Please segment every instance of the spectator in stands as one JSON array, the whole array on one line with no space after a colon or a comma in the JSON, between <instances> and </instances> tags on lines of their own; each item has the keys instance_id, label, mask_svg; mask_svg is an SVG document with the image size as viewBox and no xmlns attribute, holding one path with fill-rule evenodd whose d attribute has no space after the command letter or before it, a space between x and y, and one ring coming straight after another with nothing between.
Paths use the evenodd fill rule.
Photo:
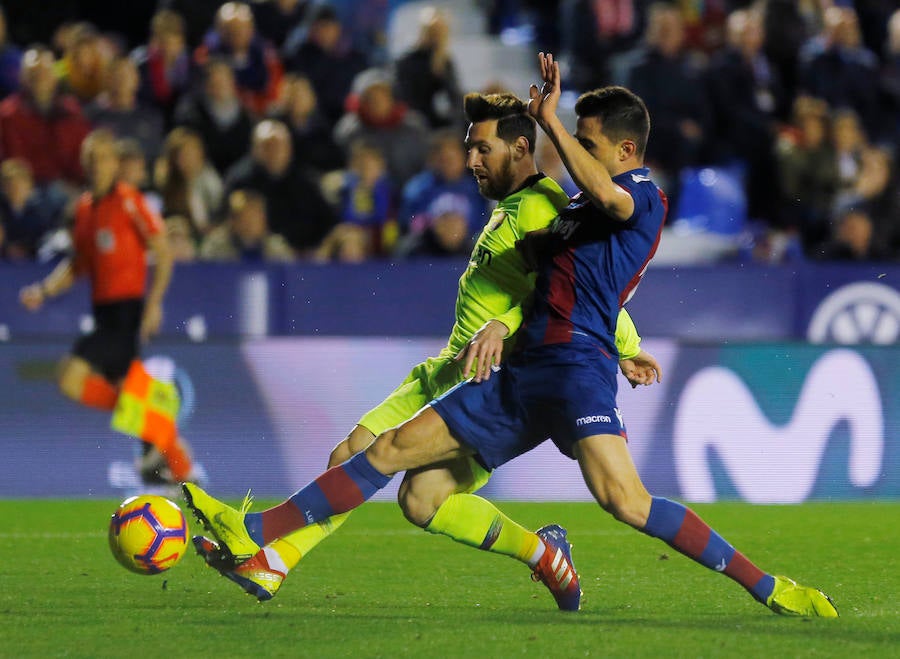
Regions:
<instances>
[{"instance_id":1,"label":"spectator in stands","mask_svg":"<svg viewBox=\"0 0 900 659\"><path fill-rule=\"evenodd\" d=\"M838 216L833 237L815 250L815 257L822 260L858 261L871 260L877 257L873 236L873 222L867 212L861 209L847 209Z\"/></svg>"},{"instance_id":2,"label":"spectator in stands","mask_svg":"<svg viewBox=\"0 0 900 659\"><path fill-rule=\"evenodd\" d=\"M269 231L266 215L266 200L260 193L250 190L235 190L229 194L227 216L225 222L211 231L200 246L200 258L204 260L239 262L285 262L294 260L295 256L291 248L283 237Z\"/></svg>"},{"instance_id":3,"label":"spectator in stands","mask_svg":"<svg viewBox=\"0 0 900 659\"><path fill-rule=\"evenodd\" d=\"M725 26L728 13L732 5L738 5L742 8L749 3L744 0L707 0L703 2L681 2L671 3L679 7L685 25L685 48L690 51L707 54L715 52L722 47L725 41Z\"/></svg>"},{"instance_id":4,"label":"spectator in stands","mask_svg":"<svg viewBox=\"0 0 900 659\"><path fill-rule=\"evenodd\" d=\"M761 13L754 10L736 10L729 15L727 21L727 47L713 55L708 72L710 95L712 103L714 133L710 142L712 155L718 162L727 163L737 160L746 166L745 187L750 217L773 222L779 217L779 196L773 193L778 184L774 154L774 148L779 116L784 116L784 105L787 101L775 69L762 51L764 33Z\"/></svg>"},{"instance_id":5,"label":"spectator in stands","mask_svg":"<svg viewBox=\"0 0 900 659\"><path fill-rule=\"evenodd\" d=\"M796 0L767 0L762 6L764 29L764 50L783 85L788 99L794 99L798 86L798 58L801 47L806 41L810 33L807 23Z\"/></svg>"},{"instance_id":6,"label":"spectator in stands","mask_svg":"<svg viewBox=\"0 0 900 659\"><path fill-rule=\"evenodd\" d=\"M702 72L692 61L684 48L684 22L679 9L667 3L657 2L648 9L648 23L644 38L644 46L634 58L627 72L625 85L642 97L654 121L653 126L653 139L647 144L646 163L653 171L655 180L668 193L672 209L677 207L678 173L682 168L697 164L700 160L710 126L709 104Z\"/></svg>"},{"instance_id":7,"label":"spectator in stands","mask_svg":"<svg viewBox=\"0 0 900 659\"><path fill-rule=\"evenodd\" d=\"M184 18L185 32L188 48L193 48L199 46L210 28L213 24L217 13L223 3L223 0L158 0L157 6L161 10L165 9L175 12Z\"/></svg>"},{"instance_id":8,"label":"spectator in stands","mask_svg":"<svg viewBox=\"0 0 900 659\"><path fill-rule=\"evenodd\" d=\"M615 55L628 52L635 46L644 28L648 0L563 0L560 4L560 32L562 48L571 68L569 82L576 90L588 90L619 80L610 70Z\"/></svg>"},{"instance_id":9,"label":"spectator in stands","mask_svg":"<svg viewBox=\"0 0 900 659\"><path fill-rule=\"evenodd\" d=\"M153 106L141 104L138 100L139 74L136 63L128 57L119 57L111 62L108 68L104 91L85 110L86 115L94 128L108 128L118 137L130 137L138 141L147 159L152 162L159 154L160 144L164 134L164 125L162 113Z\"/></svg>"},{"instance_id":10,"label":"spectator in stands","mask_svg":"<svg viewBox=\"0 0 900 659\"><path fill-rule=\"evenodd\" d=\"M881 113L878 104L878 60L876 55L862 45L857 15L853 7L841 6L831 6L825 12L825 23L822 33L806 43L800 55L800 84L803 91L815 97L824 99L833 109L851 108L859 115L868 133L876 139L882 135Z\"/></svg>"},{"instance_id":11,"label":"spectator in stands","mask_svg":"<svg viewBox=\"0 0 900 659\"><path fill-rule=\"evenodd\" d=\"M847 109L834 111L831 120L831 142L834 148L838 178L835 203L840 204L843 196L848 194L852 195L861 173L863 156L870 147L867 137L858 117L854 111Z\"/></svg>"},{"instance_id":12,"label":"spectator in stands","mask_svg":"<svg viewBox=\"0 0 900 659\"><path fill-rule=\"evenodd\" d=\"M884 114L886 123L884 133L887 142L893 144L896 150L900 153L900 7L891 16L888 22L888 32L885 44L883 63L880 76L881 100L885 110Z\"/></svg>"},{"instance_id":13,"label":"spectator in stands","mask_svg":"<svg viewBox=\"0 0 900 659\"><path fill-rule=\"evenodd\" d=\"M313 172L319 174L343 168L345 161L344 153L337 147L332 135L332 127L318 108L317 97L310 81L305 76L294 74L287 74L284 81L281 100L276 110L270 114L270 118L281 121L287 125L291 133L294 153L298 161Z\"/></svg>"},{"instance_id":14,"label":"spectator in stands","mask_svg":"<svg viewBox=\"0 0 900 659\"><path fill-rule=\"evenodd\" d=\"M86 22L81 22L73 25L65 40L65 50L57 65L58 74L62 88L74 94L82 104L91 102L103 90L108 66L113 54L108 43L104 41L94 26Z\"/></svg>"},{"instance_id":15,"label":"spectator in stands","mask_svg":"<svg viewBox=\"0 0 900 659\"><path fill-rule=\"evenodd\" d=\"M404 237L398 251L403 254L457 254L471 248L470 238L483 226L487 203L479 191L477 183L466 166L466 156L463 145L455 131L446 129L434 134L430 140L427 169L414 177L404 186L400 211L398 217Z\"/></svg>"},{"instance_id":16,"label":"spectator in stands","mask_svg":"<svg viewBox=\"0 0 900 659\"><path fill-rule=\"evenodd\" d=\"M395 64L396 96L424 116L430 127L463 126L462 103L455 67L450 51L450 26L447 15L442 11L428 5L419 12L420 30L418 40L411 50L399 58Z\"/></svg>"},{"instance_id":17,"label":"spectator in stands","mask_svg":"<svg viewBox=\"0 0 900 659\"><path fill-rule=\"evenodd\" d=\"M178 13L168 10L162 10L153 15L149 44L134 50L131 56L138 65L141 82L137 96L143 103L155 106L163 113L167 128L170 124L178 101L190 89L191 79L191 61L186 45L185 25L183 17Z\"/></svg>"},{"instance_id":18,"label":"spectator in stands","mask_svg":"<svg viewBox=\"0 0 900 659\"><path fill-rule=\"evenodd\" d=\"M233 71L229 63L213 58L205 66L205 79L202 89L186 97L180 102L175 114L175 125L191 127L201 136L210 161L221 175L245 154L253 127L251 117L239 100Z\"/></svg>"},{"instance_id":19,"label":"spectator in stands","mask_svg":"<svg viewBox=\"0 0 900 659\"><path fill-rule=\"evenodd\" d=\"M858 172L852 188L845 189L836 197L835 206L837 214L852 209L862 210L867 214L873 225L873 246L872 253L875 258L900 258L900 188L897 184L900 179L892 161L892 157L889 151L883 148L865 147L861 153Z\"/></svg>"},{"instance_id":20,"label":"spectator in stands","mask_svg":"<svg viewBox=\"0 0 900 659\"><path fill-rule=\"evenodd\" d=\"M335 10L325 3L314 9L308 26L299 26L289 37L283 49L283 57L287 70L305 75L311 82L318 98L322 112L331 125L337 122L343 114L345 100L350 91L355 76L367 67L366 56L352 47L343 37L341 23Z\"/></svg>"},{"instance_id":21,"label":"spectator in stands","mask_svg":"<svg viewBox=\"0 0 900 659\"><path fill-rule=\"evenodd\" d=\"M335 224L335 213L323 196L316 181L312 180L294 158L290 134L286 126L279 121L263 120L254 128L250 153L230 169L226 177L226 190L231 191L241 189L257 191L265 197L270 230L283 236L300 255L314 250Z\"/></svg>"},{"instance_id":22,"label":"spectator in stands","mask_svg":"<svg viewBox=\"0 0 900 659\"><path fill-rule=\"evenodd\" d=\"M6 14L0 6L0 101L19 89L19 78L23 52L17 46L8 40Z\"/></svg>"},{"instance_id":23,"label":"spectator in stands","mask_svg":"<svg viewBox=\"0 0 900 659\"><path fill-rule=\"evenodd\" d=\"M377 147L385 156L390 174L396 185L402 185L423 168L427 146L427 125L422 116L394 97L391 77L380 69L368 69L357 76L353 84L353 92L347 103L348 110L335 127L335 140L346 152L351 144L360 139Z\"/></svg>"},{"instance_id":24,"label":"spectator in stands","mask_svg":"<svg viewBox=\"0 0 900 659\"><path fill-rule=\"evenodd\" d=\"M311 258L316 263L327 263L331 262L357 264L365 261L373 256L375 252L372 233L362 225L345 222L341 222L334 227L323 240L319 247L312 253Z\"/></svg>"},{"instance_id":25,"label":"spectator in stands","mask_svg":"<svg viewBox=\"0 0 900 659\"><path fill-rule=\"evenodd\" d=\"M276 48L281 49L291 31L303 23L308 11L313 3L313 0L267 0L263 2L256 2L251 5L259 34Z\"/></svg>"},{"instance_id":26,"label":"spectator in stands","mask_svg":"<svg viewBox=\"0 0 900 659\"><path fill-rule=\"evenodd\" d=\"M198 247L190 223L186 218L179 216L172 216L165 220L170 247L172 251L174 261L177 263L189 263L195 261L198 256Z\"/></svg>"},{"instance_id":27,"label":"spectator in stands","mask_svg":"<svg viewBox=\"0 0 900 659\"><path fill-rule=\"evenodd\" d=\"M779 136L776 147L776 154L781 181L782 202L791 224L799 230L804 248L807 253L827 237L829 219L839 180L834 149L830 139L830 119L827 105L822 100L802 95L794 103L792 126Z\"/></svg>"},{"instance_id":28,"label":"spectator in stands","mask_svg":"<svg viewBox=\"0 0 900 659\"><path fill-rule=\"evenodd\" d=\"M214 28L205 36L203 44L195 51L195 61L201 67L213 56L228 63L232 68L240 97L246 108L256 115L261 115L278 98L283 72L281 62L274 50L256 31L253 14L248 4L240 2L227 2L217 11Z\"/></svg>"},{"instance_id":29,"label":"spectator in stands","mask_svg":"<svg viewBox=\"0 0 900 659\"><path fill-rule=\"evenodd\" d=\"M162 193L163 217L179 216L187 222L194 240L199 240L211 231L217 219L224 197L224 187L221 177L206 159L204 145L198 133L187 127L177 127L170 132L165 141L162 158L158 164L156 174L156 187Z\"/></svg>"},{"instance_id":30,"label":"spectator in stands","mask_svg":"<svg viewBox=\"0 0 900 659\"><path fill-rule=\"evenodd\" d=\"M120 138L116 143L119 160L119 180L128 184L141 192L149 207L157 214L162 214L162 197L152 186L148 170L146 155L137 139L133 138Z\"/></svg>"},{"instance_id":31,"label":"spectator in stands","mask_svg":"<svg viewBox=\"0 0 900 659\"><path fill-rule=\"evenodd\" d=\"M51 185L40 188L35 186L30 166L23 159L11 158L0 163L0 237L0 256L8 260L32 260L36 257L42 240L49 232L61 227L68 200L67 195L57 186Z\"/></svg>"},{"instance_id":32,"label":"spectator in stands","mask_svg":"<svg viewBox=\"0 0 900 659\"><path fill-rule=\"evenodd\" d=\"M28 49L23 57L21 75L22 88L0 103L0 151L5 158L21 158L28 162L39 186L58 180L74 185L82 182L82 171L80 163L80 145L91 128L74 96L59 92L53 53L46 47L36 46Z\"/></svg>"},{"instance_id":33,"label":"spectator in stands","mask_svg":"<svg viewBox=\"0 0 900 659\"><path fill-rule=\"evenodd\" d=\"M396 224L392 199L392 183L387 174L385 159L378 149L362 141L352 144L347 172L343 172L339 196L339 223L331 230L315 253L316 260L358 263L389 249L396 236Z\"/></svg>"},{"instance_id":34,"label":"spectator in stands","mask_svg":"<svg viewBox=\"0 0 900 659\"><path fill-rule=\"evenodd\" d=\"M343 27L343 32L352 48L366 55L367 66L388 66L391 58L389 50L387 30L390 14L403 1L391 0L328 0L337 10L339 19Z\"/></svg>"}]
</instances>

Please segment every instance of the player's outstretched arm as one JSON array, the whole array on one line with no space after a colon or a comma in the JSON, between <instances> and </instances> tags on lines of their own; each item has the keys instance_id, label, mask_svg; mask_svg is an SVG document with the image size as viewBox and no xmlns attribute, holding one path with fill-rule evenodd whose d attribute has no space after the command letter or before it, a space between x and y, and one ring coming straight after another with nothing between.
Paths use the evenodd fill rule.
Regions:
<instances>
[{"instance_id":1,"label":"player's outstretched arm","mask_svg":"<svg viewBox=\"0 0 900 659\"><path fill-rule=\"evenodd\" d=\"M662 376L662 369L655 357L642 349L636 356L626 359L620 360L620 369L633 388L639 385L650 385L656 382L661 382Z\"/></svg>"},{"instance_id":2,"label":"player's outstretched arm","mask_svg":"<svg viewBox=\"0 0 900 659\"><path fill-rule=\"evenodd\" d=\"M464 377L471 377L477 382L489 379L492 367L500 364L503 352L504 340L509 333L509 328L500 321L493 319L486 322L472 337L463 349L453 358L458 362L464 360L463 373Z\"/></svg>"},{"instance_id":3,"label":"player's outstretched arm","mask_svg":"<svg viewBox=\"0 0 900 659\"><path fill-rule=\"evenodd\" d=\"M37 311L46 300L66 292L74 283L76 276L74 266L71 259L63 259L49 275L42 280L24 287L20 292L20 302L30 311Z\"/></svg>"},{"instance_id":4,"label":"player's outstretched arm","mask_svg":"<svg viewBox=\"0 0 900 659\"><path fill-rule=\"evenodd\" d=\"M540 52L538 56L543 83L540 88L535 84L531 85L529 92L528 112L538 123L554 144L566 168L576 184L590 199L594 205L604 210L610 217L622 221L628 220L634 212L634 200L628 192L613 182L610 172L590 153L597 145L587 143L583 144L566 130L557 113L557 109L561 91L559 66L552 54Z\"/></svg>"}]
</instances>

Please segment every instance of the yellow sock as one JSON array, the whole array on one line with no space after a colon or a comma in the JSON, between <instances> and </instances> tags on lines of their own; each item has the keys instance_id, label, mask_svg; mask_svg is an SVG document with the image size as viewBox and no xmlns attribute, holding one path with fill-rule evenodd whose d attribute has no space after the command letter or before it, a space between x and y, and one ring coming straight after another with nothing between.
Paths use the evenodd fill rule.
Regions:
<instances>
[{"instance_id":1,"label":"yellow sock","mask_svg":"<svg viewBox=\"0 0 900 659\"><path fill-rule=\"evenodd\" d=\"M270 547L278 553L289 570L293 569L305 555L309 553L312 549L341 526L346 520L351 512L346 512L331 517L293 532L271 543Z\"/></svg>"},{"instance_id":2,"label":"yellow sock","mask_svg":"<svg viewBox=\"0 0 900 659\"><path fill-rule=\"evenodd\" d=\"M439 508L425 530L431 532L445 535L457 541L480 549L513 557L523 562L531 564L539 550L540 540L536 534L527 530L509 518L488 501L474 494L463 493L450 495Z\"/></svg>"}]
</instances>

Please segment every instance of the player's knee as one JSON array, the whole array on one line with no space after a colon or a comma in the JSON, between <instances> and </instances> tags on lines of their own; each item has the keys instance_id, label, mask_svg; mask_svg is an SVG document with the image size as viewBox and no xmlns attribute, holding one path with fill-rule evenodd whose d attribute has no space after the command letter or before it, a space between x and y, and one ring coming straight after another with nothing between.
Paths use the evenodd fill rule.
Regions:
<instances>
[{"instance_id":1,"label":"player's knee","mask_svg":"<svg viewBox=\"0 0 900 659\"><path fill-rule=\"evenodd\" d=\"M81 396L84 385L84 378L73 369L64 364L59 369L56 382L61 393L68 398L75 401L79 401Z\"/></svg>"},{"instance_id":2,"label":"player's knee","mask_svg":"<svg viewBox=\"0 0 900 659\"><path fill-rule=\"evenodd\" d=\"M431 497L429 496L423 496L422 492L411 484L409 480L404 480L398 492L398 502L402 512L406 519L413 524L422 528L426 527L433 516L437 509Z\"/></svg>"}]
</instances>

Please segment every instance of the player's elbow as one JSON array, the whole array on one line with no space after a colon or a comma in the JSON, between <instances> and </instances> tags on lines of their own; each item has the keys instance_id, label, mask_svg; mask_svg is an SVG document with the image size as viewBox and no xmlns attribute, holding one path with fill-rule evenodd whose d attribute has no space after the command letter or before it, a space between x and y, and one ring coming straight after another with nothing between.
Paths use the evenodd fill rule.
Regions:
<instances>
[{"instance_id":1,"label":"player's elbow","mask_svg":"<svg viewBox=\"0 0 900 659\"><path fill-rule=\"evenodd\" d=\"M630 195L615 184L609 185L603 181L597 181L595 185L586 185L583 191L594 206L600 209L609 217L615 220L623 222L629 220L634 211L634 202Z\"/></svg>"}]
</instances>

